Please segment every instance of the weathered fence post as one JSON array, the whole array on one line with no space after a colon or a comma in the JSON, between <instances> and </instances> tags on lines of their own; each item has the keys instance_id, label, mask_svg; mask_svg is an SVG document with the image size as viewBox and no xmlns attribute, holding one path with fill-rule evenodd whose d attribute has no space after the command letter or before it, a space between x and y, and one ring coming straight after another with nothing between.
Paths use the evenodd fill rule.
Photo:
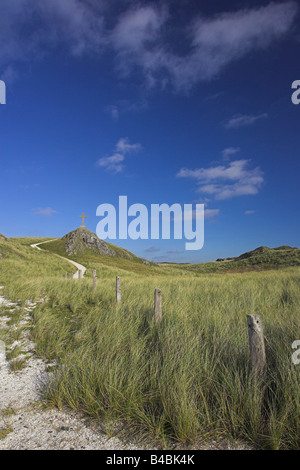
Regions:
<instances>
[{"instance_id":1,"label":"weathered fence post","mask_svg":"<svg viewBox=\"0 0 300 470\"><path fill-rule=\"evenodd\" d=\"M80 280L82 277L82 270L79 269L78 272L78 279Z\"/></svg>"},{"instance_id":2,"label":"weathered fence post","mask_svg":"<svg viewBox=\"0 0 300 470\"><path fill-rule=\"evenodd\" d=\"M67 272L65 272L65 279L67 279Z\"/></svg>"},{"instance_id":3,"label":"weathered fence post","mask_svg":"<svg viewBox=\"0 0 300 470\"><path fill-rule=\"evenodd\" d=\"M61 279L63 279L63 274L60 275Z\"/></svg>"},{"instance_id":4,"label":"weathered fence post","mask_svg":"<svg viewBox=\"0 0 300 470\"><path fill-rule=\"evenodd\" d=\"M261 320L259 315L254 314L250 315L247 315L248 331L249 338L250 352L251 367L253 372L261 375L265 372L266 368L266 360L265 345L263 333L263 328Z\"/></svg>"},{"instance_id":5,"label":"weathered fence post","mask_svg":"<svg viewBox=\"0 0 300 470\"><path fill-rule=\"evenodd\" d=\"M160 289L155 289L154 294L154 318L156 323L159 323L162 319L162 293Z\"/></svg>"},{"instance_id":6,"label":"weathered fence post","mask_svg":"<svg viewBox=\"0 0 300 470\"><path fill-rule=\"evenodd\" d=\"M96 288L96 280L97 278L96 271L94 268L93 273L93 289L95 292Z\"/></svg>"},{"instance_id":7,"label":"weathered fence post","mask_svg":"<svg viewBox=\"0 0 300 470\"><path fill-rule=\"evenodd\" d=\"M117 303L121 303L121 278L118 276L116 276L116 301Z\"/></svg>"},{"instance_id":8,"label":"weathered fence post","mask_svg":"<svg viewBox=\"0 0 300 470\"><path fill-rule=\"evenodd\" d=\"M73 279L73 272L71 272L70 277L72 281Z\"/></svg>"}]
</instances>

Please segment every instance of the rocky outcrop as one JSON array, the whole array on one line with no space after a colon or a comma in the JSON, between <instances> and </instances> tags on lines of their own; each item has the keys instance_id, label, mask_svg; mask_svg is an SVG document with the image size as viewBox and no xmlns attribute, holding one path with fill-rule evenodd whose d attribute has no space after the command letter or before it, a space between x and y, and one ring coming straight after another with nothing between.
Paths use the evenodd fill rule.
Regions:
<instances>
[{"instance_id":1,"label":"rocky outcrop","mask_svg":"<svg viewBox=\"0 0 300 470\"><path fill-rule=\"evenodd\" d=\"M90 249L97 253L102 254L100 255L114 256L117 254L112 250L107 243L97 237L97 235L91 232L84 227L81 227L71 232L62 237L62 240L66 240L65 248L66 252L70 255L75 255L79 252L83 251L84 248Z\"/></svg>"},{"instance_id":2,"label":"rocky outcrop","mask_svg":"<svg viewBox=\"0 0 300 470\"><path fill-rule=\"evenodd\" d=\"M90 231L85 227L82 227L70 232L61 238L66 241L65 246L66 253L70 255L75 255L79 252L86 248L94 251L94 252L104 256L117 256L126 258L133 259L133 257L130 253L125 250L119 249L117 251L113 249L111 245L104 241L99 239L97 235Z\"/></svg>"}]
</instances>

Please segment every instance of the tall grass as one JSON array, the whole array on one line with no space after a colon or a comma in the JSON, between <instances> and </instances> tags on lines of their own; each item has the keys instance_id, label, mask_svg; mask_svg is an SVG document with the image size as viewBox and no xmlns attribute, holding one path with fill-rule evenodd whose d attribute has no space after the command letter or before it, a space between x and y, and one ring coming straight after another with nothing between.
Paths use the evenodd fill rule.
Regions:
<instances>
[{"instance_id":1,"label":"tall grass","mask_svg":"<svg viewBox=\"0 0 300 470\"><path fill-rule=\"evenodd\" d=\"M157 284L157 279L137 280L126 279L122 284L123 294L121 306L116 306L114 296L114 284L111 279L102 281L94 294L89 281L65 284L62 294L57 294L58 287L51 286L56 292L36 316L35 338L40 356L59 359L61 367L54 377L48 392L48 398L59 407L65 404L84 411L94 417L125 419L135 426L139 425L163 439L170 437L182 442L193 442L208 435L223 435L247 439L260 448L299 448L300 424L300 403L299 396L300 374L299 366L291 364L292 342L300 337L299 318L299 273L261 274L233 276L159 280L163 295L163 322L158 326L153 323L153 291ZM246 313L260 313L264 324L267 347L268 369L265 381L261 383L254 381L250 373Z\"/></svg>"},{"instance_id":2,"label":"tall grass","mask_svg":"<svg viewBox=\"0 0 300 470\"><path fill-rule=\"evenodd\" d=\"M300 449L300 366L291 364L292 342L300 337L299 311L300 299L300 269L293 268L282 271L236 274L177 275L179 271L169 268L166 275L139 276L126 271L122 272L122 304L117 306L115 300L115 267L98 267L97 290L93 293L91 280L73 281L59 280L58 274L35 277L33 273L27 278L10 279L10 293L17 289L20 296L23 290L33 296L46 290L49 301L36 309L34 315L34 337L40 357L58 360L60 365L53 377L46 394L48 399L58 407L66 405L103 421L124 420L133 428L149 432L161 440L172 439L187 444L211 437L225 436L250 441L258 448L283 449ZM246 314L260 313L264 326L267 350L267 373L264 380L254 380L250 370ZM162 288L163 298L163 321L159 326L153 322L153 294L156 287Z\"/></svg>"}]
</instances>

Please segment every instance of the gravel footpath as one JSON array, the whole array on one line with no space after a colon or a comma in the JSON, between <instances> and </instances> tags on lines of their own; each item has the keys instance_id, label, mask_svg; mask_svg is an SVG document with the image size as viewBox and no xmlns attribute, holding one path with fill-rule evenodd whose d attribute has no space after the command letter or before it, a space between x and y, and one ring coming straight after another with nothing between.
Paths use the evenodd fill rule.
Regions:
<instances>
[{"instance_id":1,"label":"gravel footpath","mask_svg":"<svg viewBox=\"0 0 300 470\"><path fill-rule=\"evenodd\" d=\"M50 375L46 370L47 364L34 356L34 345L30 340L30 335L29 331L31 319L30 312L36 307L36 303L27 302L26 307L20 307L16 303L10 302L0 295L0 330L16 329L16 327L22 327L22 333L19 339L4 349L4 342L0 343L0 450L25 449L47 449L51 450L84 449L127 450L142 449L131 443L124 442L115 437L109 437L95 429L76 413L44 408L40 393L41 386L48 381ZM12 371L13 362L20 359L20 355L11 360L6 360L6 355L16 347L20 347L26 354L27 361L24 369ZM8 325L12 314L17 313L21 314L21 320L17 325ZM1 313L5 308L5 314Z\"/></svg>"},{"instance_id":2,"label":"gravel footpath","mask_svg":"<svg viewBox=\"0 0 300 470\"><path fill-rule=\"evenodd\" d=\"M77 268L77 270L73 275L73 279L79 279L79 270L81 270L82 277L83 277L85 273L87 268L84 266L68 258L56 254L56 256L57 256L66 261L70 263ZM51 242L52 241L56 240L57 239L52 239L46 241L29 245L33 248L37 248L35 249L41 250L41 248L39 246L39 245Z\"/></svg>"}]
</instances>

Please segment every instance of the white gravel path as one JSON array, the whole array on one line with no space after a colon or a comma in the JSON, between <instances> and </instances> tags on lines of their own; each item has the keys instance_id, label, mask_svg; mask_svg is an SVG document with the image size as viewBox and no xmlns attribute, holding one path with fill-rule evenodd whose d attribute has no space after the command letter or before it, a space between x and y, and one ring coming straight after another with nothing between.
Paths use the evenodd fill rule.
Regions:
<instances>
[{"instance_id":1,"label":"white gravel path","mask_svg":"<svg viewBox=\"0 0 300 470\"><path fill-rule=\"evenodd\" d=\"M21 346L22 350L27 352L30 357L24 369L15 372L11 370L12 361L6 360L5 347L4 341L0 342L0 450L35 449L63 450L72 449L133 450L142 449L132 443L123 441L116 437L111 438L107 436L93 425L87 423L82 416L72 412L44 408L40 392L41 388L49 378L49 374L46 370L47 364L34 356L34 344L30 341L29 332L26 328L19 340L10 345L6 345L6 354L16 346ZM9 312L13 313L17 311L22 315L20 325L29 327L31 319L30 313L37 305L29 302L27 306L22 308L15 303L11 302L0 296L0 329L7 330L7 323L11 318ZM5 308L5 315L1 314L2 309Z\"/></svg>"},{"instance_id":2,"label":"white gravel path","mask_svg":"<svg viewBox=\"0 0 300 470\"><path fill-rule=\"evenodd\" d=\"M65 260L70 263L77 268L77 271L74 273L73 278L74 279L78 279L79 277L79 271L80 269L82 273L82 277L83 277L85 273L87 268L84 266L74 261L56 254L56 256L60 257L60 258ZM32 248L37 248L35 249L41 250L41 248L39 246L39 245L50 242L55 240L57 239L53 239L30 245Z\"/></svg>"}]
</instances>

